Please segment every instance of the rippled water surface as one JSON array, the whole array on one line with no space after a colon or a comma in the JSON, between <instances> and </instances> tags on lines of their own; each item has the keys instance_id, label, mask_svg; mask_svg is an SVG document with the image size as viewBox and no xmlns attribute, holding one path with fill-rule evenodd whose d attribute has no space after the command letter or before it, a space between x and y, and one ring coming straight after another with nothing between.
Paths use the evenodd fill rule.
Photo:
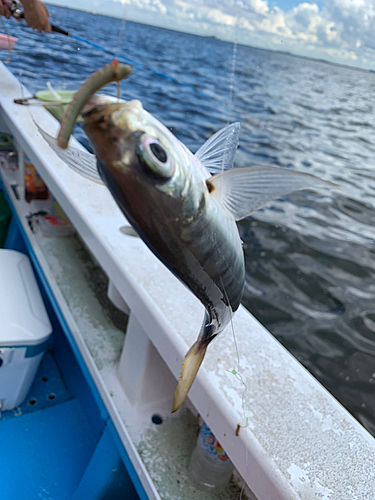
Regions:
<instances>
[{"instance_id":1,"label":"rippled water surface","mask_svg":"<svg viewBox=\"0 0 375 500\"><path fill-rule=\"evenodd\" d=\"M371 432L375 435L375 236L374 232L375 218L375 74L240 46L237 51L233 101L230 101L230 91L233 45L213 39L204 38L126 22L121 53L196 89L181 86L153 74L146 69L133 66L133 76L122 85L123 98L140 98L147 110L154 114L194 151L213 133L231 121L242 121L241 141L236 160L238 166L271 164L315 174L338 184L341 189L335 192L300 192L272 203L241 223L240 228L245 247L247 276L244 304L303 365ZM39 35L11 20L7 25L9 33L20 37L8 66L32 92L45 88L48 80L56 88L76 89L87 75L110 60L110 56L82 43L61 35ZM100 16L50 6L53 22L77 35L116 51L121 21ZM113 85L107 91L116 93ZM202 91L212 97L201 97Z\"/></svg>"}]
</instances>

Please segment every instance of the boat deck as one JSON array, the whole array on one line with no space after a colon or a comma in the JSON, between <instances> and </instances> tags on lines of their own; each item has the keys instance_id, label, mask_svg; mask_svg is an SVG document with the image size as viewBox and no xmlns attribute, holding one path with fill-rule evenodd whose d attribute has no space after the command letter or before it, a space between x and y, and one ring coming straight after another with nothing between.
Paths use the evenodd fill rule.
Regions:
<instances>
[{"instance_id":1,"label":"boat deck","mask_svg":"<svg viewBox=\"0 0 375 500\"><path fill-rule=\"evenodd\" d=\"M114 449L107 445L107 455L97 452L106 433L103 422L71 352L67 345L63 346L58 341L58 356L63 359L64 369L69 369L69 374L64 380L52 349L46 352L27 397L21 406L12 411L2 411L0 418L0 441L2 445L2 452L0 456L0 472L1 496L5 499L69 500L75 498L102 498L117 500L123 499L138 500L138 496L119 456L115 457ZM95 477L94 470L99 467L102 475ZM109 472L108 463L113 467Z\"/></svg>"},{"instance_id":2,"label":"boat deck","mask_svg":"<svg viewBox=\"0 0 375 500\"><path fill-rule=\"evenodd\" d=\"M57 500L69 499L76 488L88 464L97 443L79 400L70 393L63 380L52 354L48 351L43 360L27 398L21 406L14 411L3 412L0 421L0 441L2 445L2 452L0 456L0 481L3 498L50 498Z\"/></svg>"}]
</instances>

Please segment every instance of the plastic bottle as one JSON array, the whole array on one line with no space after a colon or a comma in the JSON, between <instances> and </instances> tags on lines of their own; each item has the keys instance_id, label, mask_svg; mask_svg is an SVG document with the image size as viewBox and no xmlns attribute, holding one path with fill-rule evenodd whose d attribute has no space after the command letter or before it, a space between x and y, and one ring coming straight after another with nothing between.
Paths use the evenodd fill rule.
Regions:
<instances>
[{"instance_id":1,"label":"plastic bottle","mask_svg":"<svg viewBox=\"0 0 375 500\"><path fill-rule=\"evenodd\" d=\"M191 458L189 468L189 475L192 482L196 488L208 492L216 492L221 490L229 480L234 468L232 463L216 438L204 422L198 435L197 444Z\"/></svg>"}]
</instances>

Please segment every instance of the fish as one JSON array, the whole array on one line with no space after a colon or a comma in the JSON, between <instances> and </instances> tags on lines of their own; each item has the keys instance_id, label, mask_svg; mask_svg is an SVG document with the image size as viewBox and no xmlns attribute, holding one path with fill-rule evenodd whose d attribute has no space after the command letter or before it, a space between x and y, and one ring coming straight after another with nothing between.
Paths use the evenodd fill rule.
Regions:
<instances>
[{"instance_id":1,"label":"fish","mask_svg":"<svg viewBox=\"0 0 375 500\"><path fill-rule=\"evenodd\" d=\"M59 147L67 144L61 137L64 133L60 131L58 142L42 130L43 136L54 150L72 169L91 180L106 186L124 215L147 246L174 275L200 300L205 309L203 322L198 337L185 356L173 401L172 412L176 411L183 403L195 379L209 345L226 327L240 306L244 288L245 276L244 254L237 223L274 199L300 189L328 187L329 183L311 175L273 166L254 166L234 168L234 160L239 141L240 123L233 123L218 131L194 154L164 125L155 117L144 109L140 101L112 102L103 96L91 95L85 102L82 109L83 127L94 149L95 156L70 147L66 150Z\"/></svg>"}]
</instances>

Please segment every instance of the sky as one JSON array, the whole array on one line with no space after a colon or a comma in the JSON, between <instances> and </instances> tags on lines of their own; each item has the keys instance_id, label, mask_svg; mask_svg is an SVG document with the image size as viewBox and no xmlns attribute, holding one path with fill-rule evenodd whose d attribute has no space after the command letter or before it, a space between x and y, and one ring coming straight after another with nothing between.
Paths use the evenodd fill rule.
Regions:
<instances>
[{"instance_id":1,"label":"sky","mask_svg":"<svg viewBox=\"0 0 375 500\"><path fill-rule=\"evenodd\" d=\"M295 54L368 69L375 69L375 0L307 0L301 2L297 0L104 0L52 0L51 3L104 13L134 21L201 35L217 36L222 39L262 48L290 52Z\"/></svg>"}]
</instances>

